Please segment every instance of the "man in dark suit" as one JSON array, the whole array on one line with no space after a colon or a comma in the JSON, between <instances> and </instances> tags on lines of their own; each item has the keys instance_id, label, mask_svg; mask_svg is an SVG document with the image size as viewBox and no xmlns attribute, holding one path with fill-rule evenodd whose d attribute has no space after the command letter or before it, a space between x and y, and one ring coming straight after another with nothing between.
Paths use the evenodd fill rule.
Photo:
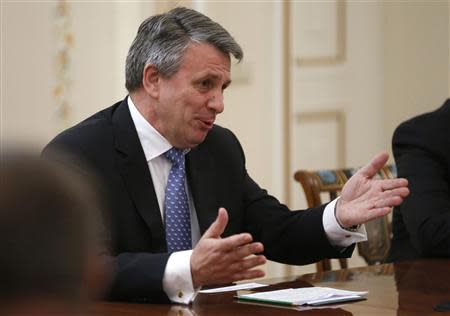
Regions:
<instances>
[{"instance_id":1,"label":"man in dark suit","mask_svg":"<svg viewBox=\"0 0 450 316\"><path fill-rule=\"evenodd\" d=\"M365 229L357 225L377 217L386 215L394 205L398 205L408 193L407 180L377 180L371 179L387 160L387 154L379 155L347 184L340 199L320 208L293 213L256 184L246 172L244 152L233 132L214 124L215 118L224 110L223 93L230 83L230 54L239 60L243 57L241 48L224 28L201 13L185 8L177 8L167 13L151 17L142 23L128 54L126 66L126 86L130 94L126 99L100 112L57 136L44 150L44 156L53 156L55 149L71 153L79 170L93 170L99 178L108 203L105 209L111 231L112 255L117 269L110 295L111 299L141 299L154 302L169 299L174 302L189 303L194 299L198 289L204 285L221 284L264 276L263 271L257 268L269 259L292 264L307 264L326 257L349 257L356 241L365 240Z\"/></svg>"},{"instance_id":2,"label":"man in dark suit","mask_svg":"<svg viewBox=\"0 0 450 316\"><path fill-rule=\"evenodd\" d=\"M396 208L393 213L393 236L390 259L394 261L423 257L450 257L450 100L447 100L441 107L432 112L420 115L401 124L396 130L393 137L393 151L399 176L404 177L408 180L411 193L402 205Z\"/></svg>"}]
</instances>

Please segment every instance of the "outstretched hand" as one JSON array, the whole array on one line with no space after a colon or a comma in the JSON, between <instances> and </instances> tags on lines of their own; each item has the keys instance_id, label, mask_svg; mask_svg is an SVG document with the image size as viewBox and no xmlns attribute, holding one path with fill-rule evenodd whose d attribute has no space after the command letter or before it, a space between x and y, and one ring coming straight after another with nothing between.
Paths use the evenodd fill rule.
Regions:
<instances>
[{"instance_id":1,"label":"outstretched hand","mask_svg":"<svg viewBox=\"0 0 450 316\"><path fill-rule=\"evenodd\" d=\"M389 157L387 153L380 153L367 165L356 172L344 186L340 198L336 207L336 218L342 227L350 227L355 225L362 224L374 219L385 215L391 212L392 208L402 203L404 199L409 193L407 180L402 178L394 179L375 179L376 174L385 164Z\"/></svg>"},{"instance_id":2,"label":"outstretched hand","mask_svg":"<svg viewBox=\"0 0 450 316\"><path fill-rule=\"evenodd\" d=\"M202 237L196 246L193 250L190 261L192 278L194 287L198 287L204 285L223 284L246 279L250 279L264 276L264 271L254 268L265 263L267 259L262 255L249 256L262 252L264 248L262 244L258 242L252 242L252 236L248 233L243 233L230 236L226 238L220 238L228 222L228 216L227 212L224 208L220 208L216 219Z\"/></svg>"}]
</instances>

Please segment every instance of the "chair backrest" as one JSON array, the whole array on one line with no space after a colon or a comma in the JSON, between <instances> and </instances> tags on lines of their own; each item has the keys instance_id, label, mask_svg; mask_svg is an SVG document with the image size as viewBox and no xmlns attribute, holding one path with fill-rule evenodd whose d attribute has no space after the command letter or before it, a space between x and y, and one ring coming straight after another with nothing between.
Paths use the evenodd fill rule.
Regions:
<instances>
[{"instance_id":1,"label":"chair backrest","mask_svg":"<svg viewBox=\"0 0 450 316\"><path fill-rule=\"evenodd\" d=\"M294 175L294 179L302 185L307 201L309 207L317 207L324 203L321 196L323 193L327 194L327 202L336 198L340 193L344 185L357 169L350 168L348 169L320 170L313 171L299 170ZM390 246L390 224L388 218L385 216L366 223L365 225L367 233L368 241L358 243L358 252L365 260L370 265L382 262L386 259ZM383 167L378 173L377 177L384 179L396 178L397 172L395 165L391 164ZM317 264L317 271L331 270L331 265L329 259L325 259ZM342 269L347 267L346 260L340 260Z\"/></svg>"}]
</instances>

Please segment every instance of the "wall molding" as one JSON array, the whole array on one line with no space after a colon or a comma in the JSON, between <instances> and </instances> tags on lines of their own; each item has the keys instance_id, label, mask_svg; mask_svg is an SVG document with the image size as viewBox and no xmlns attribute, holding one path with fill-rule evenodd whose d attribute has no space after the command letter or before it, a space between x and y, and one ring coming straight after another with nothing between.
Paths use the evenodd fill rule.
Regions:
<instances>
[{"instance_id":1,"label":"wall molding","mask_svg":"<svg viewBox=\"0 0 450 316\"><path fill-rule=\"evenodd\" d=\"M53 98L56 104L55 109L58 118L64 121L67 121L69 117L71 108L70 95L72 84L71 70L72 56L72 51L75 41L72 29L72 20L70 4L64 0L59 0L55 7L55 17L54 24L56 48L54 64L55 70L55 84L52 93Z\"/></svg>"},{"instance_id":2,"label":"wall molding","mask_svg":"<svg viewBox=\"0 0 450 316\"><path fill-rule=\"evenodd\" d=\"M346 60L346 13L347 7L346 0L336 0L336 27L335 25L336 35L335 37L336 41L336 51L329 55L319 56L309 56L295 57L295 65L299 67L304 67L325 66L336 65L344 63Z\"/></svg>"},{"instance_id":3,"label":"wall molding","mask_svg":"<svg viewBox=\"0 0 450 316\"><path fill-rule=\"evenodd\" d=\"M343 168L345 167L346 161L346 123L345 113L343 111L336 109L338 110L315 111L311 111L299 112L295 114L295 124L303 124L323 122L332 121L336 122L337 128L337 133L336 137L337 141L337 160L336 162L338 167Z\"/></svg>"}]
</instances>

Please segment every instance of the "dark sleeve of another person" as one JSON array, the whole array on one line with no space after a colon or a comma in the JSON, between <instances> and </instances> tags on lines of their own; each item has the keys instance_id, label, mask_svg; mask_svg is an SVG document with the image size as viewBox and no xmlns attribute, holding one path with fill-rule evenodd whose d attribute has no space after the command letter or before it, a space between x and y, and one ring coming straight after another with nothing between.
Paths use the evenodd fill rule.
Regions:
<instances>
[{"instance_id":1,"label":"dark sleeve of another person","mask_svg":"<svg viewBox=\"0 0 450 316\"><path fill-rule=\"evenodd\" d=\"M450 190L449 186L450 142L450 103L445 112L441 109L439 113L434 112L409 121L399 126L393 136L393 149L399 176L408 179L409 183L410 194L399 208L402 220L412 245L421 257L450 257Z\"/></svg>"}]
</instances>

